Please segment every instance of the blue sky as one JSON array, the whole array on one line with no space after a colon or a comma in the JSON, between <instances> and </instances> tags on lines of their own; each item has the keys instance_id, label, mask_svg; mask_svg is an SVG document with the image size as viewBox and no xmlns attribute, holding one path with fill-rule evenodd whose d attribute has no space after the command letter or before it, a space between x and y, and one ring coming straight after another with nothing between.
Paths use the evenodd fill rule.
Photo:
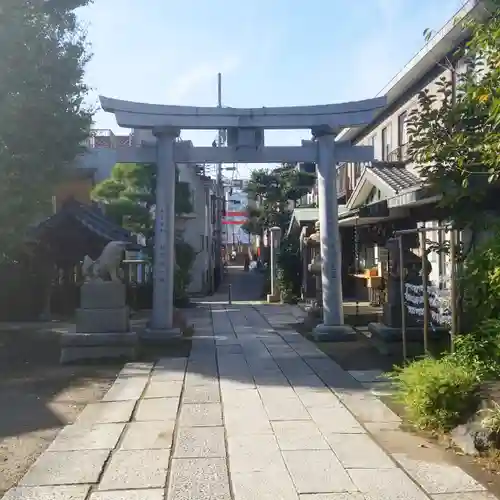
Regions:
<instances>
[{"instance_id":1,"label":"blue sky","mask_svg":"<svg viewBox=\"0 0 500 500\"><path fill-rule=\"evenodd\" d=\"M88 67L87 80L93 91L91 99L97 103L97 95L154 103L211 106L217 103L217 72L223 75L223 105L238 107L322 104L374 97L423 45L424 28L439 29L459 8L464 0L325 0L313 2L302 0L254 0L246 2L222 0L96 0L93 5L80 10L80 18L87 29L94 56ZM300 144L300 138L308 138L309 133L300 131L277 131L266 135L266 144L277 145ZM214 137L213 132L186 132L181 137L194 140L195 145L209 145ZM96 127L119 130L112 116L99 111L96 116Z\"/></svg>"}]
</instances>

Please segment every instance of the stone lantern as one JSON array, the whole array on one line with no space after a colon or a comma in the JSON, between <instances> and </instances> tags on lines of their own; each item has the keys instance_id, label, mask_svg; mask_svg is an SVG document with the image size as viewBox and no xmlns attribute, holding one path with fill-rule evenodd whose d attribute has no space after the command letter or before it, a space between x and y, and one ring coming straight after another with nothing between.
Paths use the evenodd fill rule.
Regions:
<instances>
[{"instance_id":1,"label":"stone lantern","mask_svg":"<svg viewBox=\"0 0 500 500\"><path fill-rule=\"evenodd\" d=\"M321 242L320 237L320 222L316 220L314 227L314 232L307 240L308 247L311 248L311 261L308 266L308 271L315 276L316 307L322 307L322 291L321 268L321 257L320 246Z\"/></svg>"}]
</instances>

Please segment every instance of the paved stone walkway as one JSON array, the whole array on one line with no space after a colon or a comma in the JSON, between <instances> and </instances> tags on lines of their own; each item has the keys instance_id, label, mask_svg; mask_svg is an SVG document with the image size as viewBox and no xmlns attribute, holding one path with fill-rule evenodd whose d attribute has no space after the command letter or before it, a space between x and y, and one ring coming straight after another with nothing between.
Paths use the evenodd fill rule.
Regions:
<instances>
[{"instance_id":1,"label":"paved stone walkway","mask_svg":"<svg viewBox=\"0 0 500 500\"><path fill-rule=\"evenodd\" d=\"M398 427L400 418L311 343L286 326L302 315L301 310L291 306L213 304L192 310L190 319L197 329L190 358L163 359L155 364L131 363L125 366L102 402L88 405L73 425L67 425L14 489L4 495L4 500L334 500L494 500L480 484L455 466L418 460L401 453L390 456L374 441L368 431L371 427L393 429Z\"/></svg>"}]
</instances>

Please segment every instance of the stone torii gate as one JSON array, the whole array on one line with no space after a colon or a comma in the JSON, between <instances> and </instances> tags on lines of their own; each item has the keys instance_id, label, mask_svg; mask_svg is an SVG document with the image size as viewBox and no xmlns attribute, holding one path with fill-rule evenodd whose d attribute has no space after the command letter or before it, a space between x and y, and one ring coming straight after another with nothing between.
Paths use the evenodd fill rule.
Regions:
<instances>
[{"instance_id":1,"label":"stone torii gate","mask_svg":"<svg viewBox=\"0 0 500 500\"><path fill-rule=\"evenodd\" d=\"M337 181L336 165L340 162L368 162L373 160L373 146L353 146L349 143L335 141L335 137L341 129L363 125L372 121L378 111L386 106L386 97L353 102L327 105L262 108L224 108L158 105L139 103L100 97L103 110L115 114L118 125L126 128L151 130L157 139L156 145L119 148L116 160L120 162L144 162L157 164L157 175L153 294L153 306L150 334L161 339L177 335L173 328L175 189L175 163L252 163L313 162L317 164L320 227L321 231L321 266L323 301L323 323L314 330L317 337L332 339L345 339L353 331L343 324L341 273L341 254L338 221ZM266 129L310 129L315 141L303 141L300 147L268 147L264 145L264 133ZM194 147L190 141L178 141L181 129L225 130L227 134L227 148Z\"/></svg>"}]
</instances>

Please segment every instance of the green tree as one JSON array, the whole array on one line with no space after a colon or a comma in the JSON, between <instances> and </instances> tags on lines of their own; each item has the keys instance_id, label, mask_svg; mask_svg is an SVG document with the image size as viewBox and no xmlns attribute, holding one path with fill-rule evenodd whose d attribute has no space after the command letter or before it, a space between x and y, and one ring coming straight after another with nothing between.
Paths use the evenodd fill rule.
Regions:
<instances>
[{"instance_id":1,"label":"green tree","mask_svg":"<svg viewBox=\"0 0 500 500\"><path fill-rule=\"evenodd\" d=\"M295 164L285 164L281 167L273 170L269 169L260 169L252 171L246 191L250 199L256 201L256 207L250 206L248 220L243 227L250 234L262 235L265 230L275 226L281 227L283 234L289 223L292 211L297 201L310 191L315 182L315 176L297 169Z\"/></svg>"},{"instance_id":2,"label":"green tree","mask_svg":"<svg viewBox=\"0 0 500 500\"><path fill-rule=\"evenodd\" d=\"M17 254L29 224L49 213L54 186L64 177L81 151L81 145L88 136L93 112L83 103L88 90L83 81L85 66L89 58L84 33L78 24L74 9L87 5L92 0L2 0L0 8L0 240L3 244L0 259L10 260Z\"/></svg>"},{"instance_id":3,"label":"green tree","mask_svg":"<svg viewBox=\"0 0 500 500\"><path fill-rule=\"evenodd\" d=\"M418 106L409 114L408 127L410 138L409 154L419 167L422 176L435 191L443 195L441 205L453 211L453 217L458 224L472 226L485 221L481 206L493 185L497 185L500 177L500 0L491 0L491 17L484 23L469 22L471 37L467 44L457 52L455 59L461 58L466 62L467 68L464 74L458 76L455 64L449 68L452 78L447 74L438 82L439 88L435 95L426 89L418 95Z\"/></svg>"},{"instance_id":4,"label":"green tree","mask_svg":"<svg viewBox=\"0 0 500 500\"><path fill-rule=\"evenodd\" d=\"M128 164L118 163L113 168L110 177L97 185L92 192L92 198L105 206L106 215L116 223L137 234L141 234L145 237L147 244L147 253L152 257L154 233L154 213L156 194L156 164ZM177 235L175 246L175 251L177 267L175 277L174 288L176 303L181 305L187 302L187 288L190 282L190 273L196 254L193 248L187 243L183 241L181 235ZM191 195L188 183L179 181L176 171L176 185L175 210L177 215L192 212Z\"/></svg>"},{"instance_id":5,"label":"green tree","mask_svg":"<svg viewBox=\"0 0 500 500\"><path fill-rule=\"evenodd\" d=\"M143 235L149 243L152 239L154 230L154 209L156 197L156 166L152 164L128 164L118 163L112 169L111 176L97 185L92 192L93 199L104 204L107 216L111 218L114 222L135 233ZM176 187L175 210L177 215L192 212L192 207L190 200L191 196L188 183L178 181L178 175L176 175Z\"/></svg>"}]
</instances>

